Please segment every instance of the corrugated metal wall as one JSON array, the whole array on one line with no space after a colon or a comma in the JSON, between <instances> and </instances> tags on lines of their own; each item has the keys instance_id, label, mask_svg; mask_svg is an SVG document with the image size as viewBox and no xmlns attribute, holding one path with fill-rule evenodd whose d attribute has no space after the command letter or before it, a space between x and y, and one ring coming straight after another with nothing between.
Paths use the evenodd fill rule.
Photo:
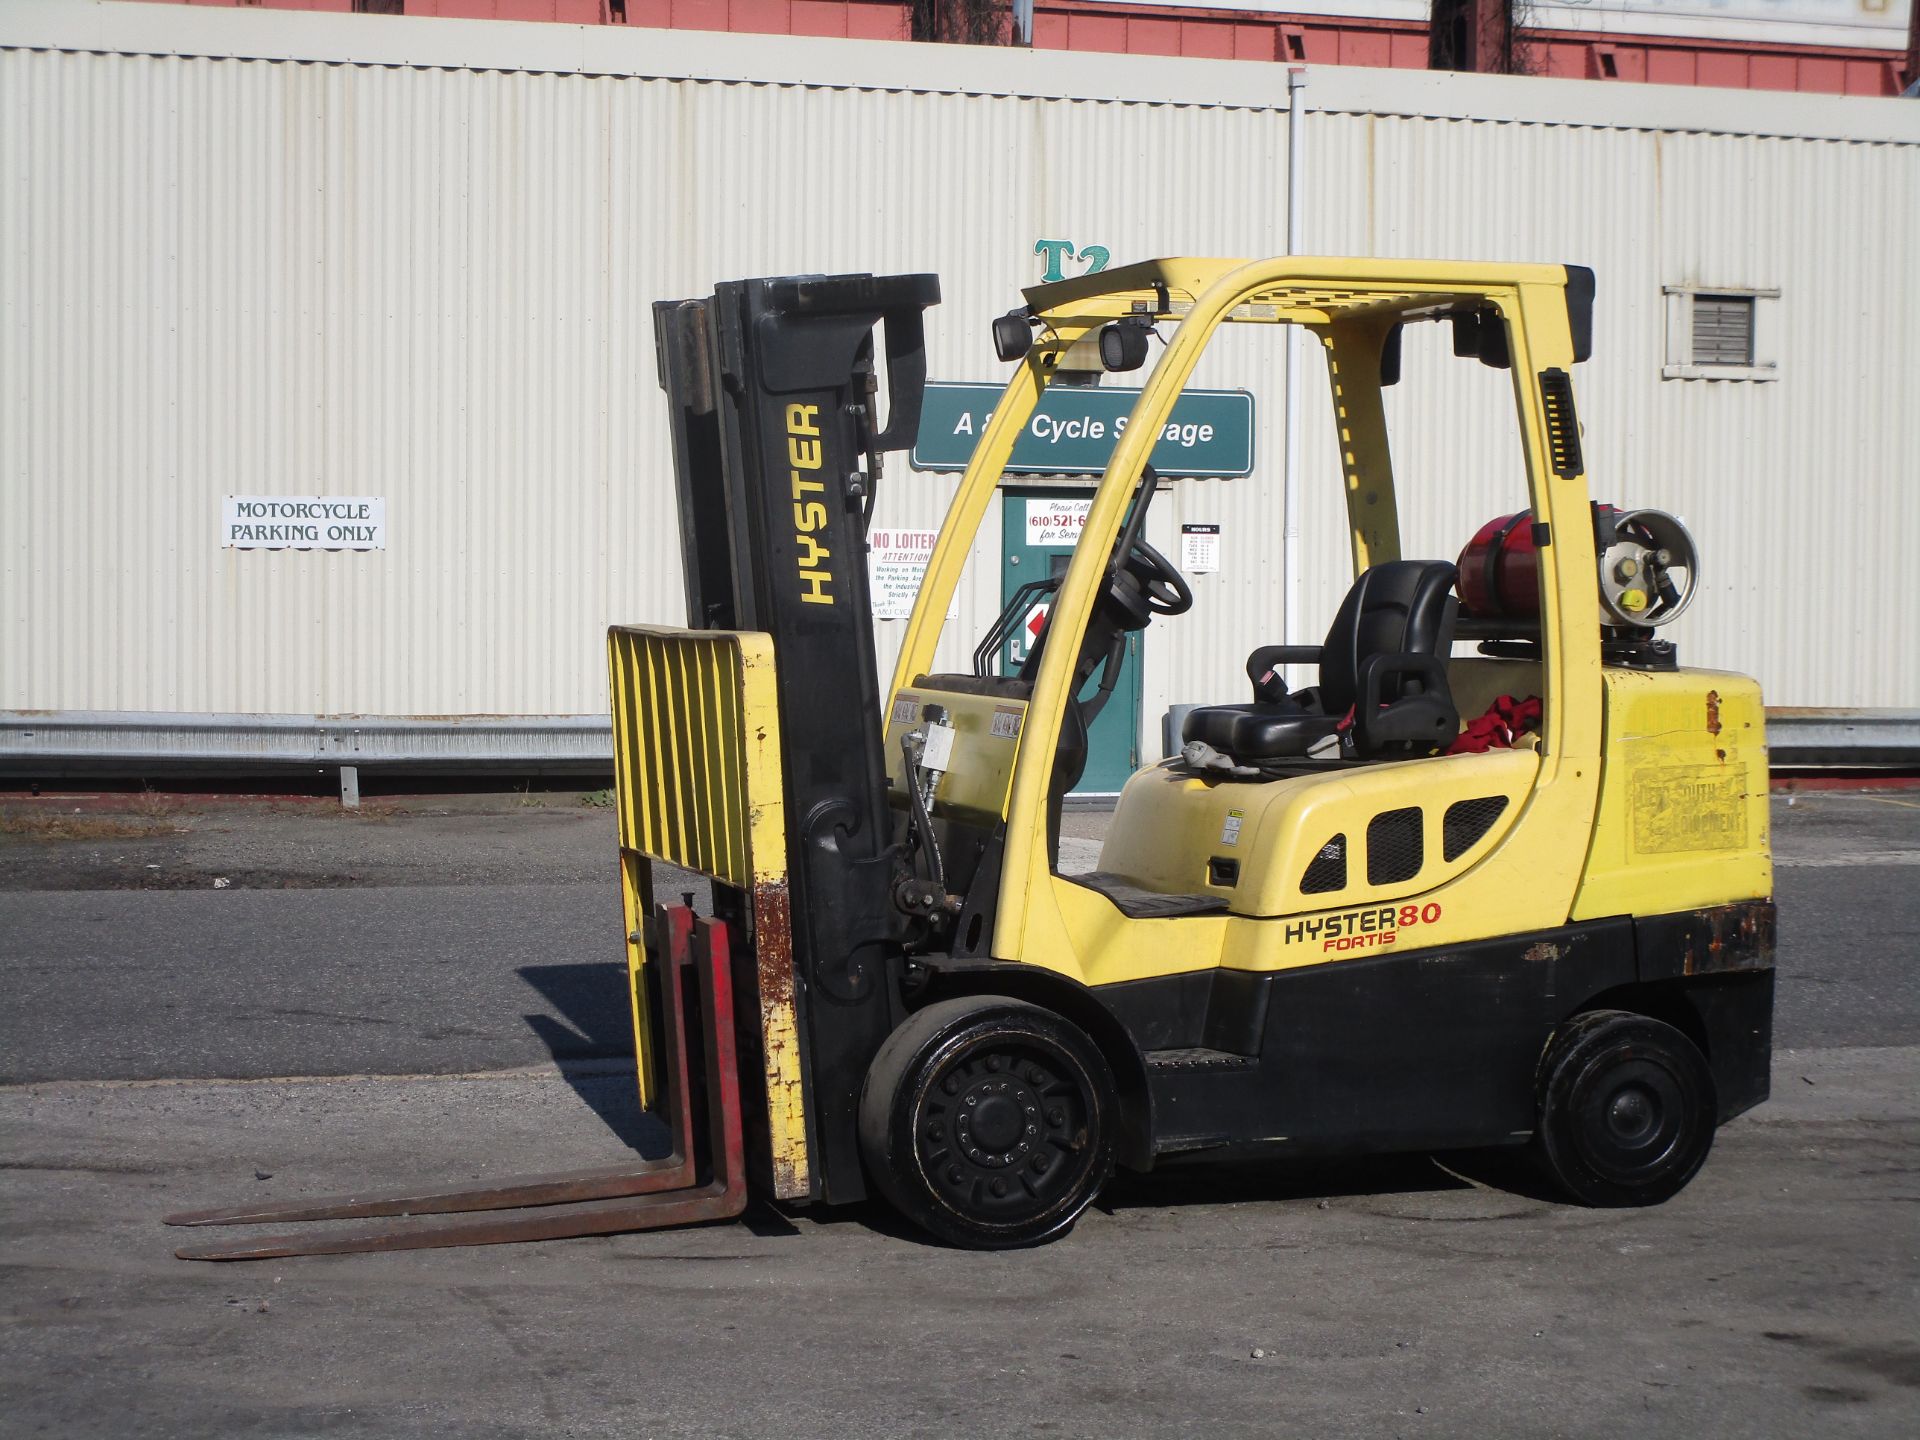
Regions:
<instances>
[{"instance_id":1,"label":"corrugated metal wall","mask_svg":"<svg viewBox=\"0 0 1920 1440\"><path fill-rule=\"evenodd\" d=\"M1146 62L677 34L598 34L557 64L565 28L217 12L157 30L143 7L17 6L0 25L0 708L435 714L602 712L604 625L682 618L663 405L655 388L649 305L737 275L812 270L938 270L948 298L931 323L935 377L996 378L985 323L1037 276L1036 238L1102 243L1120 260L1162 253L1273 253L1284 246L1286 91L1279 67ZM1675 630L1687 660L1754 670L1777 703L1916 705L1920 613L1897 574L1920 545L1920 513L1900 464L1920 450L1912 376L1920 303L1908 272L1920 208L1920 126L1876 103L1775 98L1764 128L1869 115L1875 144L1604 127L1582 85L1474 80L1437 91L1400 75L1314 71L1309 138L1309 249L1582 261L1601 272L1599 354L1581 378L1597 495L1681 511L1705 543L1708 591ZM1255 480L1181 483L1154 519L1165 549L1183 519L1223 525L1224 569L1198 581L1202 621L1147 652L1145 709L1239 693L1249 616L1280 620L1280 345L1264 332L1229 337L1198 382L1252 388L1262 407ZM1450 555L1481 519L1520 498L1505 376L1452 361L1438 334L1409 346L1409 382L1393 402L1413 551ZM1782 381L1768 384L1660 381L1663 283L1780 286ZM224 495L383 495L389 548L373 553L223 551L217 540ZM1308 384L1307 626L1323 624L1347 582L1323 385ZM895 466L877 523L936 526L953 482ZM999 562L992 531L947 650L957 664L998 606ZM899 622L879 622L883 656L892 655ZM1408 93L1446 98L1405 114Z\"/></svg>"},{"instance_id":2,"label":"corrugated metal wall","mask_svg":"<svg viewBox=\"0 0 1920 1440\"><path fill-rule=\"evenodd\" d=\"M1672 630L1685 661L1760 675L1772 704L1910 706L1920 699L1920 673L1900 657L1920 655L1920 604L1904 577L1920 542L1920 494L1908 480L1920 431L1920 300L1914 236L1920 235L1920 146L1351 114L1315 117L1308 247L1357 253L1562 259L1599 272L1594 359L1577 378L1594 497L1667 509L1686 519L1704 550L1702 595ZM1518 453L1501 375L1448 361L1436 334L1429 366L1410 359L1396 437L1406 484L1409 545L1448 555L1461 539L1455 495L1473 497L1468 513L1487 517L1514 506ZM1761 301L1762 344L1778 358L1778 381L1665 380L1664 285L1779 290L1779 299Z\"/></svg>"}]
</instances>

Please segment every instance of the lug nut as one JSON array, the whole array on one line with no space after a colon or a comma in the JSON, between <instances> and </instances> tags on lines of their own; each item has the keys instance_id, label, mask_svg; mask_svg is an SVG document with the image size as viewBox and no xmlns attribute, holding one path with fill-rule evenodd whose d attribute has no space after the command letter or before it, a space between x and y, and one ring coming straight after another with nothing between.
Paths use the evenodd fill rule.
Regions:
<instances>
[{"instance_id":1,"label":"lug nut","mask_svg":"<svg viewBox=\"0 0 1920 1440\"><path fill-rule=\"evenodd\" d=\"M1050 1125L1057 1127L1065 1124L1065 1116L1064 1111L1058 1108L1052 1108L1047 1113L1047 1120Z\"/></svg>"},{"instance_id":2,"label":"lug nut","mask_svg":"<svg viewBox=\"0 0 1920 1440\"><path fill-rule=\"evenodd\" d=\"M1001 1058L997 1055L989 1055L986 1060L985 1065L987 1070L991 1072L998 1072L1001 1068Z\"/></svg>"},{"instance_id":3,"label":"lug nut","mask_svg":"<svg viewBox=\"0 0 1920 1440\"><path fill-rule=\"evenodd\" d=\"M1037 1172L1044 1172L1050 1167L1051 1157L1047 1152L1041 1152L1034 1155L1031 1161L1032 1168Z\"/></svg>"},{"instance_id":4,"label":"lug nut","mask_svg":"<svg viewBox=\"0 0 1920 1440\"><path fill-rule=\"evenodd\" d=\"M946 1177L949 1184L957 1186L961 1184L964 1178L962 1170L958 1166L949 1168L946 1173Z\"/></svg>"},{"instance_id":5,"label":"lug nut","mask_svg":"<svg viewBox=\"0 0 1920 1440\"><path fill-rule=\"evenodd\" d=\"M997 1197L1003 1197L1009 1192L1007 1182L1003 1179L996 1179L991 1182L990 1190Z\"/></svg>"},{"instance_id":6,"label":"lug nut","mask_svg":"<svg viewBox=\"0 0 1920 1440\"><path fill-rule=\"evenodd\" d=\"M943 1091L950 1095L957 1093L960 1086L959 1078L954 1075L948 1075L943 1083Z\"/></svg>"}]
</instances>

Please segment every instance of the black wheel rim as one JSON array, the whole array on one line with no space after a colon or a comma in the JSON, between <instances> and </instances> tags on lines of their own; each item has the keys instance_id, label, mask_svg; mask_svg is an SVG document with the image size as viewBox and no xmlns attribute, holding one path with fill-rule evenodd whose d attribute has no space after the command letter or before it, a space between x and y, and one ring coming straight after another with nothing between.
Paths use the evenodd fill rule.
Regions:
<instances>
[{"instance_id":1,"label":"black wheel rim","mask_svg":"<svg viewBox=\"0 0 1920 1440\"><path fill-rule=\"evenodd\" d=\"M1631 1185L1661 1174L1684 1149L1691 1108L1685 1084L1671 1069L1650 1059L1636 1058L1598 1065L1584 1077L1577 1112L1580 1144L1593 1168L1607 1179Z\"/></svg>"},{"instance_id":2,"label":"black wheel rim","mask_svg":"<svg viewBox=\"0 0 1920 1440\"><path fill-rule=\"evenodd\" d=\"M973 1224L1004 1229L1026 1227L1066 1207L1074 1208L1097 1161L1090 1084L1077 1058L1037 1036L991 1036L957 1046L931 1067L914 1112L916 1153L930 1192L939 1203Z\"/></svg>"}]
</instances>

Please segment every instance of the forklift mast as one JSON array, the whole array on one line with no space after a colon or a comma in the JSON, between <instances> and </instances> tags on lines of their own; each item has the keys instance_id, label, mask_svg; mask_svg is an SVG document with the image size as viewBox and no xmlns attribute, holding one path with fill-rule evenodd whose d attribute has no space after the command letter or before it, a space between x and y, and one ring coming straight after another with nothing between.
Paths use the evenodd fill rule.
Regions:
<instances>
[{"instance_id":1,"label":"forklift mast","mask_svg":"<svg viewBox=\"0 0 1920 1440\"><path fill-rule=\"evenodd\" d=\"M889 894L898 861L889 806L866 560L866 535L884 452L913 445L925 382L924 310L940 300L937 275L759 278L721 284L711 297L655 305L659 374L669 402L689 627L768 633L777 659L780 732L791 876L796 1011L816 1197L837 1202L863 1196L855 1127L860 1080L901 1013L895 957L906 921ZM889 414L883 428L877 414L876 327L882 336ZM743 925L750 911L716 886L715 912ZM751 944L738 947L736 987L754 985Z\"/></svg>"}]
</instances>

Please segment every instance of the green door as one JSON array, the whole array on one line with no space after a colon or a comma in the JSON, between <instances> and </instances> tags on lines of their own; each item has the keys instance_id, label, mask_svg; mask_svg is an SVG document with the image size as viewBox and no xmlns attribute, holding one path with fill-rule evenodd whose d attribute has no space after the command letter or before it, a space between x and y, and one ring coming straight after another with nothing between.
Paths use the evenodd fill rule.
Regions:
<instances>
[{"instance_id":1,"label":"green door","mask_svg":"<svg viewBox=\"0 0 1920 1440\"><path fill-rule=\"evenodd\" d=\"M1003 492L1003 606L1020 586L1034 580L1064 573L1092 497L1092 491L1008 489ZM1121 673L1112 696L1091 727L1088 763L1072 794L1117 794L1140 763L1139 742L1141 702L1139 656L1140 632L1129 633ZM1035 612L1004 647L1000 658L1001 674L1017 674L1043 614ZM1083 699L1097 691L1098 675L1089 680Z\"/></svg>"}]
</instances>

